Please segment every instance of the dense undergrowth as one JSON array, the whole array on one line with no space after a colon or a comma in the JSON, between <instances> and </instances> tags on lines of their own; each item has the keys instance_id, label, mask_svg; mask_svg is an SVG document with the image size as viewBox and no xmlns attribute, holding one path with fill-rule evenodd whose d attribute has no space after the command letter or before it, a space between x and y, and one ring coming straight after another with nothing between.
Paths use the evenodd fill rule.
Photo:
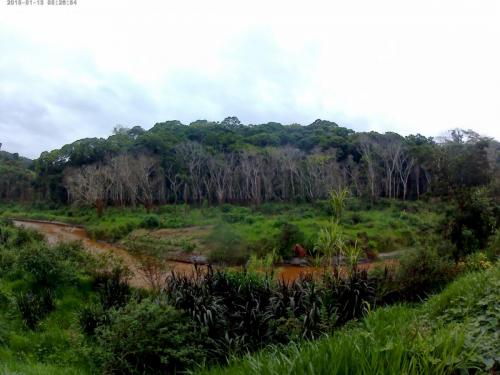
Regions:
<instances>
[{"instance_id":1,"label":"dense undergrowth","mask_svg":"<svg viewBox=\"0 0 500 375\"><path fill-rule=\"evenodd\" d=\"M435 309L400 307L378 310L381 306L425 297L430 293L437 291L457 274L491 268L491 262L483 255L473 255L456 264L433 249L423 248L403 259L398 271L385 269L369 274L352 269L346 276L340 277L328 270L320 281L303 277L290 285L256 273L200 270L196 278L173 274L163 283L160 291L133 290L127 283L128 271L114 259L97 259L90 256L77 243L48 246L37 232L15 228L7 222L1 222L0 230L0 371L4 373L42 374L75 373L141 374L170 373L206 366L226 364L229 357L292 343L306 349L313 347L303 343L323 336L344 337L341 347L348 347L349 331L344 331L341 327L368 314L360 327L373 324L383 330L384 324L402 329L422 312L435 313L401 334L400 350L427 350L424 333L436 332L435 340L445 340L443 348L460 353L472 353L466 360L483 368L492 367L496 360L493 350L495 337L490 335L478 352L473 336L464 336L470 327L480 328L498 317L489 315L491 302L495 310L498 271L472 276L481 292L474 294L472 288L463 287L464 293L456 303L453 292L448 291L443 294L450 302L434 302ZM465 320L462 336L450 335L446 328L462 320L461 315L479 318L482 308L469 299L484 295L485 317L478 326ZM415 332L423 341L415 349L408 340L407 332ZM282 355L283 361L268 365L270 369L286 366L286 354ZM366 334L359 334L360 345L368 345ZM257 360L248 360L237 366L254 366ZM437 364L429 361L417 366L425 369ZM371 340L383 340L375 328ZM370 361L376 361L378 355L390 355L388 347ZM450 309L460 303L464 304L464 311ZM491 278L492 288L486 288L484 278ZM458 293L461 287L456 286L450 288ZM432 322L433 326L425 326L424 322ZM319 341L319 347L329 341ZM310 349L312 357L317 350ZM354 332L366 329L357 327Z\"/></svg>"},{"instance_id":2,"label":"dense undergrowth","mask_svg":"<svg viewBox=\"0 0 500 375\"><path fill-rule=\"evenodd\" d=\"M215 368L199 372L210 374L350 374L445 374L468 373L496 373L500 368L500 265L498 264L487 271L477 271L466 274L420 306L399 305L368 311L363 319L346 327L326 338L313 342L295 344L287 347L278 347L241 359L236 359L228 368Z\"/></svg>"},{"instance_id":3,"label":"dense undergrowth","mask_svg":"<svg viewBox=\"0 0 500 375\"><path fill-rule=\"evenodd\" d=\"M212 261L231 264L242 264L252 255L264 256L276 248L282 257L289 257L291 253L288 242L300 243L309 251L313 251L318 232L330 221L331 208L327 201L320 201L313 204L300 204L266 203L257 207L235 206L227 204L217 207L201 207L168 205L157 207L150 213L140 208L108 208L101 217L92 209L69 207L51 207L46 205L24 206L16 204L0 206L0 214L4 217L18 217L60 221L84 225L91 236L97 239L111 241L120 241L127 246L134 247L134 242L145 243L155 251L159 246L166 249L175 248L189 252L193 251L207 253ZM375 204L367 203L357 199L351 199L341 222L345 239L351 242L357 242L369 257L382 253L404 250L414 247L434 233L440 222L445 204L431 204L424 202L409 202L382 200ZM164 228L189 228L184 238L178 238L178 243L166 244L162 240L143 232L136 233L141 227L147 231ZM190 227L208 227L208 234L202 236L197 242L189 232Z\"/></svg>"},{"instance_id":4,"label":"dense undergrowth","mask_svg":"<svg viewBox=\"0 0 500 375\"><path fill-rule=\"evenodd\" d=\"M43 374L74 374L90 372L93 368L85 350L84 337L79 331L75 317L83 303L93 297L89 274L90 260L78 244L63 244L52 248L45 244L40 235L32 231L20 230L2 222L0 226L0 373Z\"/></svg>"}]
</instances>

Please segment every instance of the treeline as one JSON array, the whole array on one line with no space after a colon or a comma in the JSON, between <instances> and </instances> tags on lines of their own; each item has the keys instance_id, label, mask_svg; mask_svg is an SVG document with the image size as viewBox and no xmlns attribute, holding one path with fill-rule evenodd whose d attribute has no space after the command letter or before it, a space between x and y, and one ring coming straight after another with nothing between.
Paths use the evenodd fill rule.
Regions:
<instances>
[{"instance_id":1,"label":"treeline","mask_svg":"<svg viewBox=\"0 0 500 375\"><path fill-rule=\"evenodd\" d=\"M107 139L83 139L50 152L44 152L33 164L34 177L31 184L35 199L58 202L77 202L95 206L100 212L107 204L120 205L143 205L149 209L156 203L231 203L258 204L269 201L310 201L325 198L332 189L348 187L354 195L375 200L380 197L407 199L417 199L424 195L446 196L461 188L485 185L497 178L500 164L499 143L492 139L483 137L472 131L454 130L445 138L437 140L419 135L403 137L394 133L358 133L331 122L318 120L307 126L272 123L257 125L242 125L236 117L230 117L221 122L197 121L188 125L175 121L159 123L147 131L139 127L127 128L120 127Z\"/></svg>"},{"instance_id":2,"label":"treeline","mask_svg":"<svg viewBox=\"0 0 500 375\"><path fill-rule=\"evenodd\" d=\"M33 183L35 176L34 172L30 168L33 163L28 159L21 157L16 153L12 154L1 150L2 145L0 142L0 201L31 201L34 197Z\"/></svg>"}]
</instances>

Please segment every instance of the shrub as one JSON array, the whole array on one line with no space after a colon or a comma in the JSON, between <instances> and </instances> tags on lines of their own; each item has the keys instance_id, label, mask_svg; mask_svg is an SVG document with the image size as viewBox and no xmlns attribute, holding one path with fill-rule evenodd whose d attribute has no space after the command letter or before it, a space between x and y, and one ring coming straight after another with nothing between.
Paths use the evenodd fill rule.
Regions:
<instances>
[{"instance_id":1,"label":"shrub","mask_svg":"<svg viewBox=\"0 0 500 375\"><path fill-rule=\"evenodd\" d=\"M11 240L11 244L16 247L21 247L33 243L38 243L43 241L43 235L34 230L20 228L16 228L15 232L16 234Z\"/></svg>"},{"instance_id":2,"label":"shrub","mask_svg":"<svg viewBox=\"0 0 500 375\"><path fill-rule=\"evenodd\" d=\"M34 287L39 288L54 288L60 283L63 278L65 271L62 265L55 253L52 249L44 245L37 246L32 246L22 249L18 258L18 264L19 268L27 272L30 277Z\"/></svg>"},{"instance_id":3,"label":"shrub","mask_svg":"<svg viewBox=\"0 0 500 375\"><path fill-rule=\"evenodd\" d=\"M54 246L48 246L42 243L34 244L21 249L17 257L15 268L25 272L34 289L47 288L52 288L75 281L80 273L89 269L92 262L91 257L83 250L82 245L77 241L72 243L64 243Z\"/></svg>"},{"instance_id":4,"label":"shrub","mask_svg":"<svg viewBox=\"0 0 500 375\"><path fill-rule=\"evenodd\" d=\"M365 221L362 215L358 212L354 212L348 216L347 219L351 224L355 225L361 223Z\"/></svg>"},{"instance_id":5,"label":"shrub","mask_svg":"<svg viewBox=\"0 0 500 375\"><path fill-rule=\"evenodd\" d=\"M436 250L427 247L423 247L413 252L409 252L401 259L400 266L396 275L396 282L399 287L401 293L404 298L410 300L421 298L441 287L453 277L453 263L447 258L439 255Z\"/></svg>"},{"instance_id":6,"label":"shrub","mask_svg":"<svg viewBox=\"0 0 500 375\"><path fill-rule=\"evenodd\" d=\"M104 223L97 226L88 226L87 230L89 234L93 239L97 239L109 241L117 241L124 237L137 227L137 224L130 222L126 222L128 223L114 224Z\"/></svg>"},{"instance_id":7,"label":"shrub","mask_svg":"<svg viewBox=\"0 0 500 375\"><path fill-rule=\"evenodd\" d=\"M17 256L16 252L15 252L10 249L0 246L0 273L5 274L6 274L13 270L13 268L17 261Z\"/></svg>"},{"instance_id":8,"label":"shrub","mask_svg":"<svg viewBox=\"0 0 500 375\"><path fill-rule=\"evenodd\" d=\"M14 237L15 235L14 229L8 226L10 224L4 223L0 223L4 225L0 225L0 244L3 245L7 244L8 243L10 238Z\"/></svg>"},{"instance_id":9,"label":"shrub","mask_svg":"<svg viewBox=\"0 0 500 375\"><path fill-rule=\"evenodd\" d=\"M259 238L259 239L253 242L248 246L249 252L250 252L255 255L259 258L263 258L264 257L268 254L272 252L273 252L276 247L276 239L272 238L266 236L266 237Z\"/></svg>"},{"instance_id":10,"label":"shrub","mask_svg":"<svg viewBox=\"0 0 500 375\"><path fill-rule=\"evenodd\" d=\"M280 214L283 210L283 209L282 205L276 204L274 203L264 202L258 206L257 210L263 214L266 215L273 215Z\"/></svg>"},{"instance_id":11,"label":"shrub","mask_svg":"<svg viewBox=\"0 0 500 375\"><path fill-rule=\"evenodd\" d=\"M494 231L496 224L496 218L495 213L496 207L495 203L486 193L485 189L476 189L474 190L464 190L457 193L455 197L456 202L456 206L451 208L446 212L446 216L442 225L446 237L452 241L456 247L454 254L456 260L463 256L485 248L488 242L488 238Z\"/></svg>"},{"instance_id":12,"label":"shrub","mask_svg":"<svg viewBox=\"0 0 500 375\"><path fill-rule=\"evenodd\" d=\"M7 324L3 320L1 321L0 322L0 345L4 346L8 344L9 339L8 334L9 332Z\"/></svg>"},{"instance_id":13,"label":"shrub","mask_svg":"<svg viewBox=\"0 0 500 375\"><path fill-rule=\"evenodd\" d=\"M37 326L38 322L54 309L55 305L53 295L50 289L36 292L30 291L16 295L15 300L23 321L28 328L33 329Z\"/></svg>"},{"instance_id":14,"label":"shrub","mask_svg":"<svg viewBox=\"0 0 500 375\"><path fill-rule=\"evenodd\" d=\"M180 240L179 244L183 251L187 252L191 252L196 249L196 243L195 243L183 238L183 239Z\"/></svg>"},{"instance_id":15,"label":"shrub","mask_svg":"<svg viewBox=\"0 0 500 375\"><path fill-rule=\"evenodd\" d=\"M75 241L71 242L66 242L55 245L52 249L53 254L59 259L57 260L67 261L77 263L82 263L88 261L87 253L85 252L81 242Z\"/></svg>"},{"instance_id":16,"label":"shrub","mask_svg":"<svg viewBox=\"0 0 500 375\"><path fill-rule=\"evenodd\" d=\"M213 262L231 264L243 264L249 259L249 250L247 245L240 234L230 227L226 225L219 225L214 227L207 240L212 249L209 255L209 260Z\"/></svg>"},{"instance_id":17,"label":"shrub","mask_svg":"<svg viewBox=\"0 0 500 375\"><path fill-rule=\"evenodd\" d=\"M221 212L226 213L230 212L232 209L232 205L226 203L220 206Z\"/></svg>"},{"instance_id":18,"label":"shrub","mask_svg":"<svg viewBox=\"0 0 500 375\"><path fill-rule=\"evenodd\" d=\"M333 215L333 209L329 201L327 200L316 200L313 204L316 209L319 210L322 215L330 216Z\"/></svg>"},{"instance_id":19,"label":"shrub","mask_svg":"<svg viewBox=\"0 0 500 375\"><path fill-rule=\"evenodd\" d=\"M495 261L499 256L500 258L500 229L497 229L494 235L491 236L487 247L486 252L487 255L490 260Z\"/></svg>"},{"instance_id":20,"label":"shrub","mask_svg":"<svg viewBox=\"0 0 500 375\"><path fill-rule=\"evenodd\" d=\"M492 267L493 265L489 260L486 254L481 252L477 252L467 256L461 261L457 264L459 271L466 272L482 271Z\"/></svg>"},{"instance_id":21,"label":"shrub","mask_svg":"<svg viewBox=\"0 0 500 375\"><path fill-rule=\"evenodd\" d=\"M10 301L9 295L1 289L0 290L0 309L2 309L7 306L9 305Z\"/></svg>"},{"instance_id":22,"label":"shrub","mask_svg":"<svg viewBox=\"0 0 500 375\"><path fill-rule=\"evenodd\" d=\"M278 236L277 243L277 249L280 256L286 259L291 258L293 254L292 251L293 246L298 243L303 243L304 239L304 235L302 231L296 225L286 222L280 226L280 232Z\"/></svg>"},{"instance_id":23,"label":"shrub","mask_svg":"<svg viewBox=\"0 0 500 375\"><path fill-rule=\"evenodd\" d=\"M248 248L240 246L236 246L230 249L220 247L216 248L211 251L208 258L211 263L216 263L230 265L242 265L246 263L250 256L250 252Z\"/></svg>"},{"instance_id":24,"label":"shrub","mask_svg":"<svg viewBox=\"0 0 500 375\"><path fill-rule=\"evenodd\" d=\"M160 227L161 223L160 218L156 215L151 214L149 215L145 216L140 225L140 227L148 229L155 229Z\"/></svg>"},{"instance_id":25,"label":"shrub","mask_svg":"<svg viewBox=\"0 0 500 375\"><path fill-rule=\"evenodd\" d=\"M224 213L222 216L222 220L227 223L235 223L244 222L246 218L246 216L245 214L229 212L228 213Z\"/></svg>"},{"instance_id":26,"label":"shrub","mask_svg":"<svg viewBox=\"0 0 500 375\"><path fill-rule=\"evenodd\" d=\"M181 312L169 305L157 303L148 300L144 300L139 303L133 302L119 310L115 310L110 313L110 324L98 328L96 332L97 339L102 349L100 356L105 373L112 374L154 374L177 373L192 367L201 362L206 355L203 346L205 335L190 319Z\"/></svg>"},{"instance_id":27,"label":"shrub","mask_svg":"<svg viewBox=\"0 0 500 375\"><path fill-rule=\"evenodd\" d=\"M188 221L186 218L179 216L172 216L174 217L169 217L164 220L162 226L166 228L183 228L192 225L192 222Z\"/></svg>"},{"instance_id":28,"label":"shrub","mask_svg":"<svg viewBox=\"0 0 500 375\"><path fill-rule=\"evenodd\" d=\"M97 328L107 323L109 319L108 314L102 307L101 305L92 304L83 307L78 314L78 318L79 324L82 330L85 334L89 336L93 336Z\"/></svg>"},{"instance_id":29,"label":"shrub","mask_svg":"<svg viewBox=\"0 0 500 375\"><path fill-rule=\"evenodd\" d=\"M93 284L94 288L98 291L103 309L107 310L113 307L122 307L129 301L131 294L131 290L128 281L129 275L128 270L120 265L114 265L111 269L98 272L94 275Z\"/></svg>"}]
</instances>

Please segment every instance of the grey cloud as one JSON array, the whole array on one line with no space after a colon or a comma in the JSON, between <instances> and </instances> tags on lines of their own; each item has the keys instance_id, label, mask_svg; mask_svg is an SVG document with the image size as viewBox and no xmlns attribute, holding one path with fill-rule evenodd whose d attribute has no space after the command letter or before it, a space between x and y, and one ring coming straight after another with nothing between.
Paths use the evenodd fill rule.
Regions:
<instances>
[{"instance_id":1,"label":"grey cloud","mask_svg":"<svg viewBox=\"0 0 500 375\"><path fill-rule=\"evenodd\" d=\"M298 98L305 92L316 95L309 79L315 72L308 71L317 57L317 46L311 44L292 52L282 49L265 30L251 30L223 49L218 57L224 70L212 72L181 67L171 70L152 85L139 83L129 76L117 73L106 73L99 70L92 58L84 53L68 53L57 65L57 72L62 78L55 79L48 73L53 62L50 55L42 51L34 70L29 64L18 64L26 52L18 46L14 50L23 52L3 62L0 81L6 89L0 89L0 140L7 150L31 157L37 157L43 150L50 150L84 137L107 137L115 125L120 124L127 126L138 125L149 128L156 122L173 119L178 119L186 123L199 119L220 120L229 115L236 115L245 123L261 123L271 121L308 124L318 118L324 118L349 127L355 126L359 130L366 130L370 125L362 118L350 118L335 108L324 108L316 104L303 105ZM41 47L25 45L36 50Z\"/></svg>"}]
</instances>

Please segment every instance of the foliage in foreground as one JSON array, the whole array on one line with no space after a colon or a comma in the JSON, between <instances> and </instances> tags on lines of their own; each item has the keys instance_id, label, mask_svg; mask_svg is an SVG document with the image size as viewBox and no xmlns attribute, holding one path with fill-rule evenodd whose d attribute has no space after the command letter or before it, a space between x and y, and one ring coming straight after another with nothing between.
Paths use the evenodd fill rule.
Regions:
<instances>
[{"instance_id":1,"label":"foliage in foreground","mask_svg":"<svg viewBox=\"0 0 500 375\"><path fill-rule=\"evenodd\" d=\"M203 347L206 339L204 331L180 311L167 304L153 303L147 299L140 302L132 302L121 310L115 310L111 311L108 324L101 326L96 333L99 345L102 349L98 352L105 373L126 374L157 374L174 373L204 362L206 354Z\"/></svg>"},{"instance_id":2,"label":"foliage in foreground","mask_svg":"<svg viewBox=\"0 0 500 375\"><path fill-rule=\"evenodd\" d=\"M423 249L404 260L399 272L382 270L373 274L351 271L344 277L328 272L321 281L305 278L290 284L250 272L200 272L197 278L172 275L162 292L133 290L127 283L128 271L119 264L95 261L77 244L47 245L35 232L22 230L7 223L0 223L0 358L6 373L62 373L55 365L64 366L67 373L101 373L118 374L173 373L195 368L202 363L218 364L226 363L229 356L247 353L277 345L316 339L327 334L341 335L341 326L363 316L366 311L386 303L408 299L409 292L424 297L443 286L455 274L449 272L450 263L430 249ZM459 270L466 272L492 267L486 256L478 254L465 258ZM477 363L494 361L491 341L484 341L484 349L471 354ZM463 337L463 348L475 348L474 342ZM483 323L493 321L489 309ZM485 302L487 307L498 298L494 296ZM434 330L430 325L423 333ZM428 321L440 321L434 317Z\"/></svg>"},{"instance_id":3,"label":"foliage in foreground","mask_svg":"<svg viewBox=\"0 0 500 375\"><path fill-rule=\"evenodd\" d=\"M494 372L500 370L500 267L499 263L488 271L469 273L419 307L393 306L369 312L363 320L334 333L331 337L312 342L271 349L240 360L236 359L229 368L214 368L199 372L209 374L257 374L262 375L295 374L446 374L478 372Z\"/></svg>"}]
</instances>

